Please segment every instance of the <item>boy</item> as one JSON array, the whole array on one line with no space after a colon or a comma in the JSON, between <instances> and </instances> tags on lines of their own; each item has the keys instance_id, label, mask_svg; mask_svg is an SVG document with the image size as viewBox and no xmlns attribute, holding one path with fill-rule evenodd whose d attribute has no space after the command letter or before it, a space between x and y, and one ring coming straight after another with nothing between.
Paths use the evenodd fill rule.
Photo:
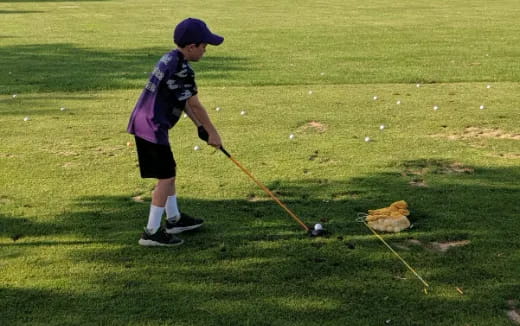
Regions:
<instances>
[{"instance_id":1,"label":"boy","mask_svg":"<svg viewBox=\"0 0 520 326\"><path fill-rule=\"evenodd\" d=\"M204 54L207 44L218 45L222 43L224 38L211 32L204 22L198 19L189 18L179 22L174 31L174 42L178 47L163 56L157 64L131 115L127 131L135 136L141 178L154 178L158 180L152 195L152 201L147 225L138 243L144 246L176 246L184 242L173 234L201 227L203 219L194 218L180 212L177 205L175 184L176 170L176 163L169 143L168 132L177 122L184 111L198 128L199 137L215 148L222 146L222 142L204 107L198 99L194 72L187 61L199 61ZM164 226L160 226L165 211L167 219Z\"/></svg>"}]
</instances>

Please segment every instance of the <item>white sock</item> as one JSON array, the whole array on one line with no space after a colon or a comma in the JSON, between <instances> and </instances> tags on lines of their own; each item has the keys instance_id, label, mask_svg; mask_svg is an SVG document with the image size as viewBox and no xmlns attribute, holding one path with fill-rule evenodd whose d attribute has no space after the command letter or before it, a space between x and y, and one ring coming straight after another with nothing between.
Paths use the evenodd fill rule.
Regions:
<instances>
[{"instance_id":1,"label":"white sock","mask_svg":"<svg viewBox=\"0 0 520 326\"><path fill-rule=\"evenodd\" d=\"M180 213L178 208L176 195L172 195L174 196L168 196L165 209L166 210L167 218L170 222L174 222L178 221L180 217Z\"/></svg>"},{"instance_id":2,"label":"white sock","mask_svg":"<svg viewBox=\"0 0 520 326\"><path fill-rule=\"evenodd\" d=\"M150 212L148 221L147 228L151 234L153 234L157 232L157 231L160 227L163 213L164 213L165 209L164 207L159 207L151 204L150 208Z\"/></svg>"}]
</instances>

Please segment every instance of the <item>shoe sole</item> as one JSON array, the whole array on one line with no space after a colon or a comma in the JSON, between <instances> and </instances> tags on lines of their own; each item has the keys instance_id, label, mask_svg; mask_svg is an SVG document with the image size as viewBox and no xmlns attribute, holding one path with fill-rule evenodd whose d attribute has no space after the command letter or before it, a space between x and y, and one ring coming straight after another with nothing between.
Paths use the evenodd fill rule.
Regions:
<instances>
[{"instance_id":1,"label":"shoe sole","mask_svg":"<svg viewBox=\"0 0 520 326\"><path fill-rule=\"evenodd\" d=\"M171 229L166 229L166 233L171 234L176 234L183 233L181 232L192 230L200 227L204 224L202 222L201 224L184 227L175 227Z\"/></svg>"},{"instance_id":2,"label":"shoe sole","mask_svg":"<svg viewBox=\"0 0 520 326\"><path fill-rule=\"evenodd\" d=\"M184 243L183 239L179 242L175 243L162 243L151 240L141 239L138 242L139 245L144 246L157 246L168 247L172 247L180 245Z\"/></svg>"}]
</instances>

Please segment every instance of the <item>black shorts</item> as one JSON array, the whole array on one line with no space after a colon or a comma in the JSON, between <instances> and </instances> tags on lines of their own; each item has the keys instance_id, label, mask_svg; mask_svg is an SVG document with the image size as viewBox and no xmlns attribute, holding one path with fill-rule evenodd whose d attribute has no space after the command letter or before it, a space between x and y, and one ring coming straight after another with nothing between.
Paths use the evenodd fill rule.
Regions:
<instances>
[{"instance_id":1,"label":"black shorts","mask_svg":"<svg viewBox=\"0 0 520 326\"><path fill-rule=\"evenodd\" d=\"M152 143L141 138L135 137L137 152L141 177L145 178L168 179L176 176L176 163L173 154L169 145L164 145Z\"/></svg>"}]
</instances>

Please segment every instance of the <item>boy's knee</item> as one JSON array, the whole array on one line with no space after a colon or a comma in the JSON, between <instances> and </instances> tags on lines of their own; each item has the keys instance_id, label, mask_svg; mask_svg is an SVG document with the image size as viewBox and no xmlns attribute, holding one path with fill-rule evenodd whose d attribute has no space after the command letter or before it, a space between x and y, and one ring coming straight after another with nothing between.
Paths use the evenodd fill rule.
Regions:
<instances>
[{"instance_id":1,"label":"boy's knee","mask_svg":"<svg viewBox=\"0 0 520 326\"><path fill-rule=\"evenodd\" d=\"M165 184L163 185L170 184L174 184L175 182L175 177L171 177L173 178L162 179L158 179L158 184Z\"/></svg>"}]
</instances>

